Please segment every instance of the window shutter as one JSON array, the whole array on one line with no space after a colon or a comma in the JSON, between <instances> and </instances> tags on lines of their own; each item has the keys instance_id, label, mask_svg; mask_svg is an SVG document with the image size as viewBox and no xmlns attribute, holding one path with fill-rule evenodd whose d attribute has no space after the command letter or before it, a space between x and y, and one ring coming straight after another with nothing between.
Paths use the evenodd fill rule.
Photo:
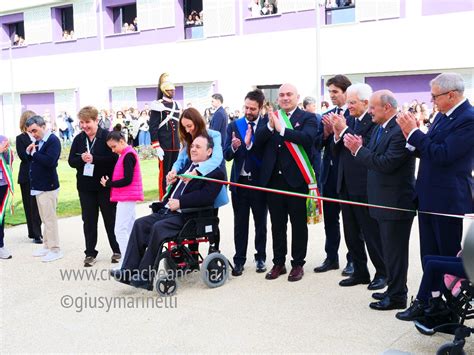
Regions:
<instances>
[{"instance_id":1,"label":"window shutter","mask_svg":"<svg viewBox=\"0 0 474 355\"><path fill-rule=\"evenodd\" d=\"M24 14L25 40L26 44L36 44L48 42L52 42L52 26L51 11L50 7L40 7L36 8L25 10Z\"/></svg>"}]
</instances>

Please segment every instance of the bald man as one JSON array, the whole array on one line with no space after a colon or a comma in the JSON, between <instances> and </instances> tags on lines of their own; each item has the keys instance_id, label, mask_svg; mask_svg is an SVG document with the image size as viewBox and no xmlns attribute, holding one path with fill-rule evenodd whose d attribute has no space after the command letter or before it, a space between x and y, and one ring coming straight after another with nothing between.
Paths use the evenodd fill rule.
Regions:
<instances>
[{"instance_id":1,"label":"bald man","mask_svg":"<svg viewBox=\"0 0 474 355\"><path fill-rule=\"evenodd\" d=\"M263 150L263 155L260 179L260 185L275 189L308 194L308 184L295 158L291 153L288 146L293 143L299 147L291 146L305 152L311 162L312 158L312 146L318 131L318 125L315 114L301 110L297 106L300 97L295 86L290 84L284 84L279 88L278 103L281 109L278 113L269 112L269 123L257 129L255 141L257 148ZM280 194L268 193L267 200L272 226L273 250L274 255L273 260L274 265L266 277L269 281L287 273L285 265L287 250L287 223L289 215L292 226L291 261L292 268L288 277L288 281L300 281L304 274L303 267L305 261L308 237L306 202L304 198L284 196ZM288 118L292 126L285 125L280 116Z\"/></svg>"},{"instance_id":2,"label":"bald man","mask_svg":"<svg viewBox=\"0 0 474 355\"><path fill-rule=\"evenodd\" d=\"M405 309L407 299L407 281L409 242L410 233L415 213L406 210L414 211L415 158L405 146L405 138L396 121L397 109L397 102L392 92L385 90L374 92L369 101L369 113L372 117L372 121L377 125L374 130L369 143L365 148L362 144L362 137L347 133L343 138L345 146L350 150L355 157L356 162L361 164L367 168L368 203L373 204L404 209L405 211L375 208L369 208L370 216L376 220L379 228L384 261L386 268L388 289L384 292L379 292L372 295L378 301L370 303L370 308L380 310Z\"/></svg>"}]
</instances>

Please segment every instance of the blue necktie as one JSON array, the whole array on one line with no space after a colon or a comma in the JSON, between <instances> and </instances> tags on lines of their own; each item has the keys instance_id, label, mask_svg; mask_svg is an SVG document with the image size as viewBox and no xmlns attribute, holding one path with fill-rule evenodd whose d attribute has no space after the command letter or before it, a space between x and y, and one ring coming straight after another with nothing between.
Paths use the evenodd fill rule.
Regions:
<instances>
[{"instance_id":1,"label":"blue necktie","mask_svg":"<svg viewBox=\"0 0 474 355\"><path fill-rule=\"evenodd\" d=\"M179 199L181 196L187 184L180 180L174 192L170 198L177 199ZM192 172L195 168L199 166L199 164L191 164L191 165L187 172L188 173Z\"/></svg>"},{"instance_id":2,"label":"blue necktie","mask_svg":"<svg viewBox=\"0 0 474 355\"><path fill-rule=\"evenodd\" d=\"M378 144L378 142L379 142L382 135L384 129L383 126L379 126L378 130L377 131L375 143Z\"/></svg>"},{"instance_id":3,"label":"blue necktie","mask_svg":"<svg viewBox=\"0 0 474 355\"><path fill-rule=\"evenodd\" d=\"M358 130L359 125L359 121L356 117L355 119L354 126L354 131L357 132Z\"/></svg>"}]
</instances>

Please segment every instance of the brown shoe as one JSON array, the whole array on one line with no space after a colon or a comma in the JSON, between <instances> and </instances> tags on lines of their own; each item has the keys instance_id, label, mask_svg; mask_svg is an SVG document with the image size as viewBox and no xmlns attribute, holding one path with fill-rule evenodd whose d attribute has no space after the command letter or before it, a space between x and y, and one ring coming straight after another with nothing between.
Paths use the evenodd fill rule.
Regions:
<instances>
[{"instance_id":1,"label":"brown shoe","mask_svg":"<svg viewBox=\"0 0 474 355\"><path fill-rule=\"evenodd\" d=\"M297 266L292 267L292 268L288 277L288 281L292 282L301 280L304 274L303 266L299 266L301 265Z\"/></svg>"},{"instance_id":2,"label":"brown shoe","mask_svg":"<svg viewBox=\"0 0 474 355\"><path fill-rule=\"evenodd\" d=\"M274 265L270 271L270 272L267 273L265 277L268 280L272 280L277 278L281 275L286 274L287 272L285 265Z\"/></svg>"}]
</instances>

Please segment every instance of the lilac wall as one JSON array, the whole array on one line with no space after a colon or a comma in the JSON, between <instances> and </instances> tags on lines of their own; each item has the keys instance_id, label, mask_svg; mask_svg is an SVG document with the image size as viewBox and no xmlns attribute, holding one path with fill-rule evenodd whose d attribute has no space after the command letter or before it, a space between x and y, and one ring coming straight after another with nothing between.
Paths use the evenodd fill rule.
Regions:
<instances>
[{"instance_id":1,"label":"lilac wall","mask_svg":"<svg viewBox=\"0 0 474 355\"><path fill-rule=\"evenodd\" d=\"M136 91L137 102L138 110L140 111L144 109L145 102L149 104L156 99L157 95L157 89L155 88L137 88Z\"/></svg>"},{"instance_id":2,"label":"lilac wall","mask_svg":"<svg viewBox=\"0 0 474 355\"><path fill-rule=\"evenodd\" d=\"M24 20L23 13L17 13L15 14L7 15L3 16L0 16L0 41L3 42L9 42L10 40L8 30L9 32L9 24L20 22ZM4 45L3 43L2 47L6 47L5 43Z\"/></svg>"},{"instance_id":3,"label":"lilac wall","mask_svg":"<svg viewBox=\"0 0 474 355\"><path fill-rule=\"evenodd\" d=\"M395 93L394 94L400 106L405 102L411 103L415 98L420 102L425 102L431 107L431 98L429 82L439 74L436 74L405 75L393 76L369 77L365 77L365 82L371 86L374 91L384 89L388 89Z\"/></svg>"},{"instance_id":4,"label":"lilac wall","mask_svg":"<svg viewBox=\"0 0 474 355\"><path fill-rule=\"evenodd\" d=\"M51 8L52 18L53 41L60 41L62 38L62 33L61 12L61 8Z\"/></svg>"},{"instance_id":5,"label":"lilac wall","mask_svg":"<svg viewBox=\"0 0 474 355\"><path fill-rule=\"evenodd\" d=\"M42 116L43 116L46 111L49 110L50 116L53 121L56 117L55 112L55 108L54 93L38 93L34 94L20 94L20 100L22 108L22 111L31 110Z\"/></svg>"},{"instance_id":6,"label":"lilac wall","mask_svg":"<svg viewBox=\"0 0 474 355\"><path fill-rule=\"evenodd\" d=\"M246 35L249 34L300 29L313 28L316 26L316 15L315 10L300 11L267 16L256 17L252 18L248 8L248 2L244 1L242 3L242 10L244 18L243 28L241 33Z\"/></svg>"},{"instance_id":7,"label":"lilac wall","mask_svg":"<svg viewBox=\"0 0 474 355\"><path fill-rule=\"evenodd\" d=\"M474 11L474 1L470 0L422 0L422 15L432 15L448 13L470 11Z\"/></svg>"}]
</instances>

